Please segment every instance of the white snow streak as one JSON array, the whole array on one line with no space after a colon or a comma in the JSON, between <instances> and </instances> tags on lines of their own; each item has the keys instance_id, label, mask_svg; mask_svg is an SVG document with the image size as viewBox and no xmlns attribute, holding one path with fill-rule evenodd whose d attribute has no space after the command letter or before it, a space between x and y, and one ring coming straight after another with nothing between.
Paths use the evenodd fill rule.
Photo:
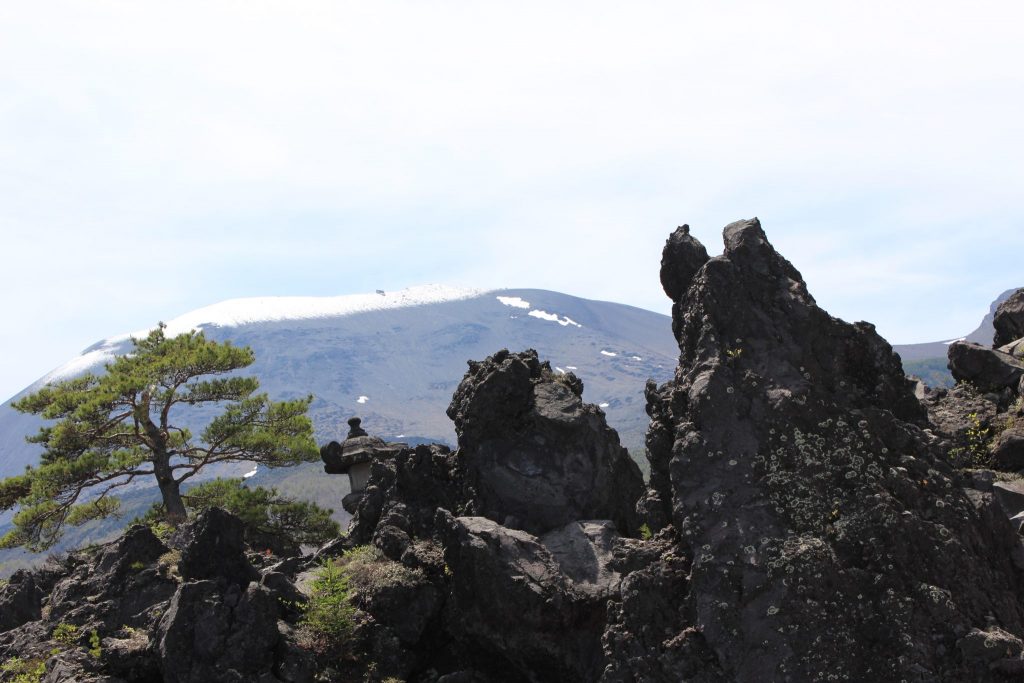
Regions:
<instances>
[{"instance_id":1,"label":"white snow streak","mask_svg":"<svg viewBox=\"0 0 1024 683\"><path fill-rule=\"evenodd\" d=\"M357 403L362 404L368 403L369 397L362 395L358 397L357 402Z\"/></svg>"},{"instance_id":2,"label":"white snow streak","mask_svg":"<svg viewBox=\"0 0 1024 683\"><path fill-rule=\"evenodd\" d=\"M601 350L600 353L605 356L611 357L615 357L619 354L612 352L605 350Z\"/></svg>"},{"instance_id":3,"label":"white snow streak","mask_svg":"<svg viewBox=\"0 0 1024 683\"><path fill-rule=\"evenodd\" d=\"M504 305L516 308L526 309L530 308L530 303L519 297L497 296L496 299Z\"/></svg>"},{"instance_id":4,"label":"white snow streak","mask_svg":"<svg viewBox=\"0 0 1024 683\"><path fill-rule=\"evenodd\" d=\"M325 319L361 313L470 299L485 294L486 290L467 289L434 284L429 284L383 294L376 293L348 295L332 297L257 297L232 299L194 310L167 322L166 337L172 337L193 330L210 326L231 327L255 323L295 320ZM44 377L42 384L71 378L91 369L99 369L106 363L113 361L119 346L132 337L143 338L148 335L150 329L119 335L104 340L88 351L62 365Z\"/></svg>"},{"instance_id":5,"label":"white snow streak","mask_svg":"<svg viewBox=\"0 0 1024 683\"><path fill-rule=\"evenodd\" d=\"M599 407L604 408L609 407L610 404L606 402L604 402L599 404Z\"/></svg>"},{"instance_id":6,"label":"white snow streak","mask_svg":"<svg viewBox=\"0 0 1024 683\"><path fill-rule=\"evenodd\" d=\"M259 469L258 464L254 464L254 466L252 470L242 475L244 479L250 478L256 475Z\"/></svg>"},{"instance_id":7,"label":"white snow streak","mask_svg":"<svg viewBox=\"0 0 1024 683\"><path fill-rule=\"evenodd\" d=\"M531 310L528 315L540 319L555 322L564 327L570 325L578 327L583 327L568 317L561 317L555 313L549 313L543 310L537 310Z\"/></svg>"}]
</instances>

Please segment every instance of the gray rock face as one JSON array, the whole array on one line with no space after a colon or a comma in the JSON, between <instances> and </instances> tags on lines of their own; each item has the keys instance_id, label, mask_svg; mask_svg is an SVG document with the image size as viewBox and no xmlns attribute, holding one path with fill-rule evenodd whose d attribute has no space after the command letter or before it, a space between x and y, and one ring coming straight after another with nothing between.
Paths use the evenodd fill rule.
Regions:
<instances>
[{"instance_id":1,"label":"gray rock face","mask_svg":"<svg viewBox=\"0 0 1024 683\"><path fill-rule=\"evenodd\" d=\"M181 549L179 567L182 577L188 580L223 580L245 588L250 581L258 579L258 574L249 563L245 556L244 525L240 519L219 508L212 508L179 530L172 544Z\"/></svg>"},{"instance_id":2,"label":"gray rock face","mask_svg":"<svg viewBox=\"0 0 1024 683\"><path fill-rule=\"evenodd\" d=\"M956 380L969 382L984 392L1000 392L1008 389L1016 392L1024 372L1024 362L1005 352L969 342L955 342L950 345L948 352L950 370Z\"/></svg>"},{"instance_id":3,"label":"gray rock face","mask_svg":"<svg viewBox=\"0 0 1024 683\"><path fill-rule=\"evenodd\" d=\"M43 595L43 591L39 589L32 574L22 570L13 574L8 582L0 588L0 632L15 628L27 622L36 620L41 617L41 602Z\"/></svg>"},{"instance_id":4,"label":"gray rock face","mask_svg":"<svg viewBox=\"0 0 1024 683\"><path fill-rule=\"evenodd\" d=\"M651 427L648 435L653 489L647 500L652 526L671 522L680 538L676 553L692 564L686 581L675 580L687 597L671 613L646 618L670 622L675 636L643 644L637 665L616 661L616 681L657 669L651 662L678 659L669 670L703 681L825 680L830 675L851 680L973 680L975 664L959 657L955 644L973 628L984 629L990 618L1018 638L1021 632L1020 575L1010 558L1020 543L990 493L963 494L934 437L924 432L925 413L890 346L866 323L846 324L817 307L797 270L773 249L756 219L732 224L724 230L725 252L699 269L677 304L675 326L682 356L673 382L648 390ZM660 611L653 598L640 596L629 609L625 597L617 623L631 623L634 615ZM624 596L634 580L667 586L663 566L624 579ZM610 627L608 639L618 653L628 651Z\"/></svg>"},{"instance_id":5,"label":"gray rock face","mask_svg":"<svg viewBox=\"0 0 1024 683\"><path fill-rule=\"evenodd\" d=\"M642 476L597 406L583 403L580 394L582 387L575 376L557 376L546 362L540 362L534 350L514 354L504 350L481 362L470 362L470 369L455 393L447 414L453 419L459 439L459 456L464 465L468 485L473 486L478 513L505 525L540 534L579 519L612 519L624 533L635 532L637 527L634 505L642 490Z\"/></svg>"},{"instance_id":6,"label":"gray rock face","mask_svg":"<svg viewBox=\"0 0 1024 683\"><path fill-rule=\"evenodd\" d=\"M269 673L279 635L277 628L277 608L271 593L265 588L252 583L243 593L235 584L224 591L214 581L196 581L180 585L157 629L157 651L165 683L224 683L257 679L261 673Z\"/></svg>"},{"instance_id":7,"label":"gray rock face","mask_svg":"<svg viewBox=\"0 0 1024 683\"><path fill-rule=\"evenodd\" d=\"M539 681L596 681L604 667L601 640L607 599L617 592L619 576L606 565L611 537L618 535L609 527L571 524L539 539L524 531L509 529L485 517L452 518L443 514L440 521L445 539L445 560L452 573L453 632L472 646L502 654L523 679ZM589 555L589 565L582 562Z\"/></svg>"},{"instance_id":8,"label":"gray rock face","mask_svg":"<svg viewBox=\"0 0 1024 683\"><path fill-rule=\"evenodd\" d=\"M993 321L995 332L993 343L995 347L1001 347L1024 337L1024 287L1016 291L997 308Z\"/></svg>"}]
</instances>

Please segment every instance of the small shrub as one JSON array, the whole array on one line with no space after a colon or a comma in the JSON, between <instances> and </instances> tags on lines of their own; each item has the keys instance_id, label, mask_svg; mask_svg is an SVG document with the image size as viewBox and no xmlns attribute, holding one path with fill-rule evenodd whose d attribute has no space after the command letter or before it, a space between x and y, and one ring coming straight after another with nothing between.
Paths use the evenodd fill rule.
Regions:
<instances>
[{"instance_id":1,"label":"small shrub","mask_svg":"<svg viewBox=\"0 0 1024 683\"><path fill-rule=\"evenodd\" d=\"M648 524L644 523L639 529L640 536L644 540L650 540L653 535L651 530Z\"/></svg>"},{"instance_id":2,"label":"small shrub","mask_svg":"<svg viewBox=\"0 0 1024 683\"><path fill-rule=\"evenodd\" d=\"M88 651L91 656L98 659L102 655L101 640L97 630L92 630L89 639L89 644L90 646Z\"/></svg>"},{"instance_id":3,"label":"small shrub","mask_svg":"<svg viewBox=\"0 0 1024 683\"><path fill-rule=\"evenodd\" d=\"M344 642L354 632L354 621L355 609L350 603L349 578L335 560L326 560L317 571L307 603L301 607L303 614L300 620L301 633L300 640L302 645L323 655L333 647Z\"/></svg>"},{"instance_id":4,"label":"small shrub","mask_svg":"<svg viewBox=\"0 0 1024 683\"><path fill-rule=\"evenodd\" d=\"M139 571L145 568L146 564L140 561L136 561L129 564L129 568L135 571Z\"/></svg>"},{"instance_id":5,"label":"small shrub","mask_svg":"<svg viewBox=\"0 0 1024 683\"><path fill-rule=\"evenodd\" d=\"M337 560L338 565L350 580L351 588L358 592L372 592L385 588L399 585L412 586L423 581L423 572L419 569L411 569L397 562L387 559L376 547L367 545L354 548Z\"/></svg>"},{"instance_id":6,"label":"small shrub","mask_svg":"<svg viewBox=\"0 0 1024 683\"><path fill-rule=\"evenodd\" d=\"M23 660L18 657L13 657L6 660L0 667L0 672L14 676L8 679L11 683L39 683L46 672L46 665L44 660L40 658Z\"/></svg>"},{"instance_id":7,"label":"small shrub","mask_svg":"<svg viewBox=\"0 0 1024 683\"><path fill-rule=\"evenodd\" d=\"M990 428L982 426L981 419L977 413L970 413L968 417L971 423L965 433L966 439L966 444L951 449L949 453L951 459L956 463L966 467L981 468L989 468L992 464L992 458L988 447L990 439Z\"/></svg>"},{"instance_id":8,"label":"small shrub","mask_svg":"<svg viewBox=\"0 0 1024 683\"><path fill-rule=\"evenodd\" d=\"M62 622L55 627L51 635L51 639L65 646L74 646L78 640L79 634L79 627L68 623Z\"/></svg>"}]
</instances>

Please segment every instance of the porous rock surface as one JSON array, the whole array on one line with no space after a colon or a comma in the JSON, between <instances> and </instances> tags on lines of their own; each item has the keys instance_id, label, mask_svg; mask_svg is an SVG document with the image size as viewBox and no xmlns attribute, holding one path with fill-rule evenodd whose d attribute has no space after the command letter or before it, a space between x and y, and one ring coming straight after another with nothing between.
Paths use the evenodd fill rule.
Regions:
<instances>
[{"instance_id":1,"label":"porous rock surface","mask_svg":"<svg viewBox=\"0 0 1024 683\"><path fill-rule=\"evenodd\" d=\"M454 422L468 484L474 488L478 513L507 526L540 534L579 519L612 519L624 533L634 532L638 525L634 508L643 486L639 468L619 442L617 433L607 425L601 408L582 402L582 383L573 374L555 375L547 362L541 362L533 350L520 353L500 352L482 362L470 362L469 371L454 394L447 413Z\"/></svg>"},{"instance_id":2,"label":"porous rock surface","mask_svg":"<svg viewBox=\"0 0 1024 683\"><path fill-rule=\"evenodd\" d=\"M804 681L849 680L902 681L987 680L995 674L964 638L997 627L1018 639L1022 633L1021 576L1012 559L1021 543L989 492L965 491L958 476L945 462L939 439L926 430L926 415L890 346L866 323L846 324L817 307L797 270L772 248L756 219L734 223L724 229L724 255L708 260L675 303L674 324L682 355L674 380L660 387L649 386L651 489L645 504L659 525L671 524L681 540L676 552L691 563L686 580L676 579L677 590L685 593L669 626L678 635L649 645L634 665L617 665L616 681L641 677L651 661L677 661L657 680ZM619 609L620 624L653 607L641 603Z\"/></svg>"}]
</instances>

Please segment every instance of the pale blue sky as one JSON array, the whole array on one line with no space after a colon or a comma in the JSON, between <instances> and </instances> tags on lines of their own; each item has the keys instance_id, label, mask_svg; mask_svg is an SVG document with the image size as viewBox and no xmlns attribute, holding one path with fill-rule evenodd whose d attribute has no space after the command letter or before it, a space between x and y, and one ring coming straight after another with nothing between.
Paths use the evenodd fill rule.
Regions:
<instances>
[{"instance_id":1,"label":"pale blue sky","mask_svg":"<svg viewBox=\"0 0 1024 683\"><path fill-rule=\"evenodd\" d=\"M801 269L820 304L844 319L870 319L893 342L927 341L965 333L974 327L996 293L1023 284L1024 43L1018 38L1024 10L1019 2L360 2L90 2L3 3L0 17L0 401L101 338L141 328L225 298L261 295L334 295L431 282L477 287L538 287L668 312L656 275L661 246L674 226L687 221L713 252L720 249L720 228L732 220L758 215L775 245Z\"/></svg>"}]
</instances>

